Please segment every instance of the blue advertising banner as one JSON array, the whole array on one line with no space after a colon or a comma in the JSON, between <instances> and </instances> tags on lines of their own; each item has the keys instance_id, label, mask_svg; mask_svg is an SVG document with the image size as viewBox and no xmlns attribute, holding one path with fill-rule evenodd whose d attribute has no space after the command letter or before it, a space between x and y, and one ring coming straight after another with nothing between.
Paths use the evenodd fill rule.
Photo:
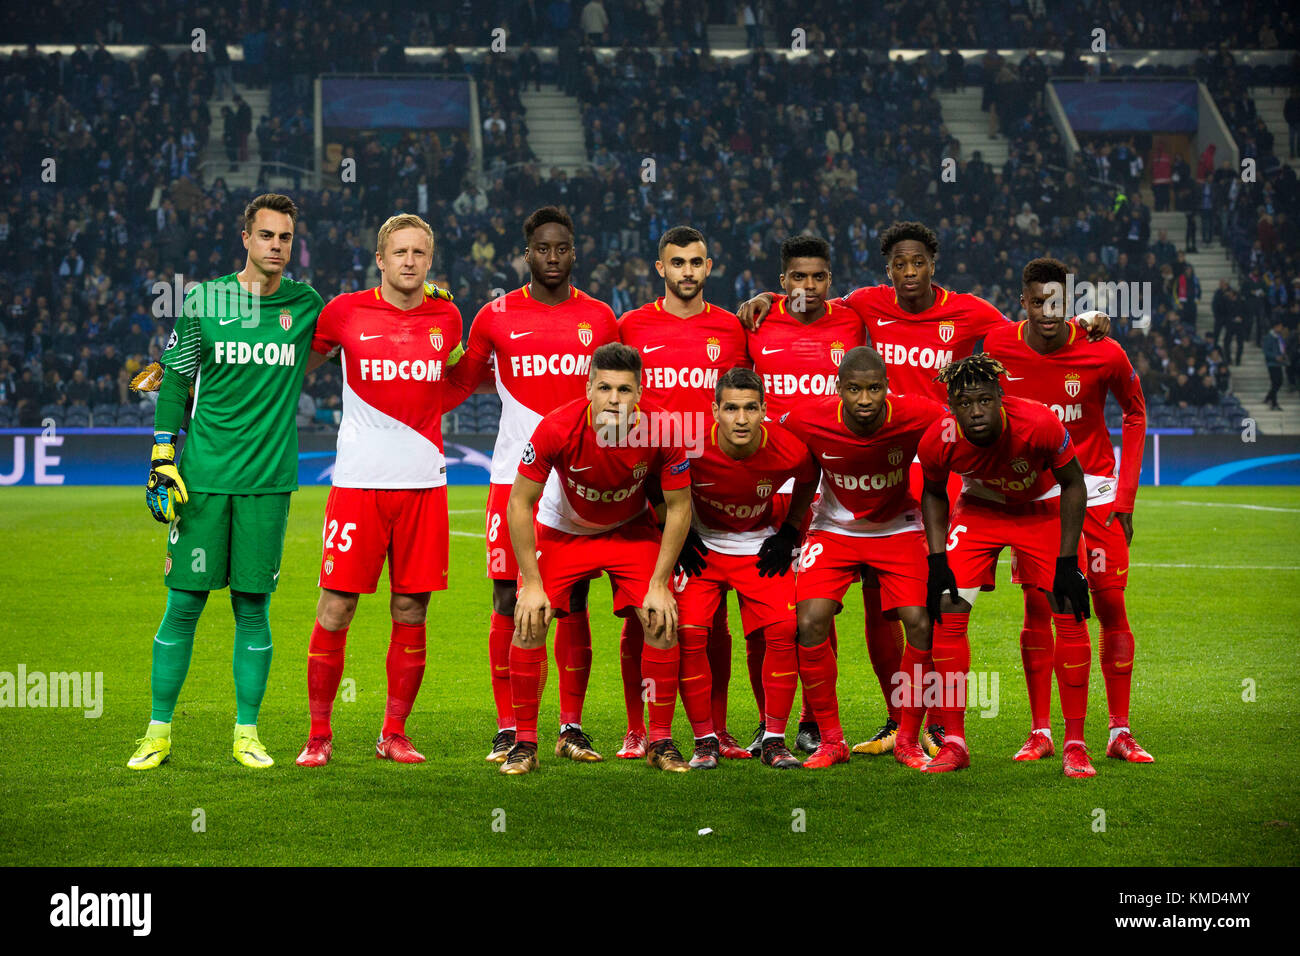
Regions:
<instances>
[{"instance_id":1,"label":"blue advertising banner","mask_svg":"<svg viewBox=\"0 0 1300 956\"><path fill-rule=\"evenodd\" d=\"M1072 128L1077 132L1107 132L1142 131L1196 133L1198 125L1197 85L1193 82L1125 82L1100 83L1056 82L1052 84Z\"/></svg>"},{"instance_id":2,"label":"blue advertising banner","mask_svg":"<svg viewBox=\"0 0 1300 956\"><path fill-rule=\"evenodd\" d=\"M152 437L151 429L66 429L0 429L0 485L142 485L148 473L147 459ZM1143 485L1300 485L1300 439L1260 435L1252 442L1235 435L1196 435L1184 430L1155 430L1148 433L1141 475ZM444 439L449 485L485 485L489 480L493 435L449 435ZM299 480L301 485L329 485L333 473L336 435L305 432L300 435Z\"/></svg>"},{"instance_id":3,"label":"blue advertising banner","mask_svg":"<svg viewBox=\"0 0 1300 956\"><path fill-rule=\"evenodd\" d=\"M356 129L430 129L467 127L470 118L469 85L468 80L447 80L428 78L333 78L325 75L322 80L322 120L325 127Z\"/></svg>"}]
</instances>

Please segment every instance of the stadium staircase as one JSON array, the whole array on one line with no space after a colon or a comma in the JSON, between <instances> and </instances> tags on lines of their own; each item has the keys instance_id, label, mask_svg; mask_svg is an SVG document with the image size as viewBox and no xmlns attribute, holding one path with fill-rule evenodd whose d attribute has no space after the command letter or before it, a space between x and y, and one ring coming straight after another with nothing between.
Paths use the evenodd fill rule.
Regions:
<instances>
[{"instance_id":1,"label":"stadium staircase","mask_svg":"<svg viewBox=\"0 0 1300 956\"><path fill-rule=\"evenodd\" d=\"M1274 137L1273 152L1300 175L1300 159L1288 159L1289 151L1288 129L1284 116L1284 105L1289 93L1289 88L1282 86L1276 87L1252 87L1250 91L1258 114Z\"/></svg>"},{"instance_id":2,"label":"stadium staircase","mask_svg":"<svg viewBox=\"0 0 1300 956\"><path fill-rule=\"evenodd\" d=\"M550 167L559 167L571 176L578 170L589 165L578 98L561 93L556 85L543 83L541 90L529 89L521 91L520 97L525 110L528 129L528 145L538 157L538 167L544 178L548 178Z\"/></svg>"},{"instance_id":3,"label":"stadium staircase","mask_svg":"<svg viewBox=\"0 0 1300 956\"><path fill-rule=\"evenodd\" d=\"M746 30L743 25L731 24L710 24L706 26L710 50L743 50L748 48ZM763 39L765 48L773 49L777 46L774 30L770 27L763 27Z\"/></svg>"},{"instance_id":4,"label":"stadium staircase","mask_svg":"<svg viewBox=\"0 0 1300 956\"><path fill-rule=\"evenodd\" d=\"M230 173L224 143L224 125L222 109L228 106L233 112L236 107L233 99L213 99L207 103L212 119L208 143L203 156L204 183L208 185L222 177L230 190L256 188L261 160L256 130L263 116L270 112L270 88L255 88L235 83L235 88L252 109L252 128L248 140L248 160L237 164L238 170ZM286 177L268 176L269 185L274 188L285 188L293 182Z\"/></svg>"},{"instance_id":5,"label":"stadium staircase","mask_svg":"<svg viewBox=\"0 0 1300 956\"><path fill-rule=\"evenodd\" d=\"M948 132L960 142L961 149L960 158L963 163L969 161L977 149L981 154L981 159L995 170L1000 172L1008 157L1007 139L1003 136L993 137L989 135L989 114L981 110L982 88L976 84L958 92L938 92L937 97L939 101L944 124Z\"/></svg>"}]
</instances>

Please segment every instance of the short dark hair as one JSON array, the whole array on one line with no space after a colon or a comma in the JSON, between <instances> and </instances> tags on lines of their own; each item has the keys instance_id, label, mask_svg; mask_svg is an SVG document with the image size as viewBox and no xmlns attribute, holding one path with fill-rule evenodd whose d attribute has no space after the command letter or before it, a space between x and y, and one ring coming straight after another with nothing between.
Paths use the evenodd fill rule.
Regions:
<instances>
[{"instance_id":1,"label":"short dark hair","mask_svg":"<svg viewBox=\"0 0 1300 956\"><path fill-rule=\"evenodd\" d=\"M939 249L937 237L933 231L922 223L917 221L900 221L894 223L880 235L880 249L883 256L888 259L894 246L901 241L912 240L921 242L931 258L936 258Z\"/></svg>"},{"instance_id":2,"label":"short dark hair","mask_svg":"<svg viewBox=\"0 0 1300 956\"><path fill-rule=\"evenodd\" d=\"M1059 260L1047 256L1034 259L1027 263L1022 272L1022 286L1027 289L1031 283L1038 283L1042 284L1057 283L1064 287L1067 278L1068 270L1067 266Z\"/></svg>"},{"instance_id":3,"label":"short dark hair","mask_svg":"<svg viewBox=\"0 0 1300 956\"><path fill-rule=\"evenodd\" d=\"M977 353L949 364L936 375L935 381L946 385L949 396L953 396L961 391L976 387L981 384L991 383L1000 388L999 377L1006 371L1000 362L986 353Z\"/></svg>"},{"instance_id":4,"label":"short dark hair","mask_svg":"<svg viewBox=\"0 0 1300 956\"><path fill-rule=\"evenodd\" d=\"M787 238L781 245L781 253L782 273L786 270L789 261L795 258L823 258L829 265L831 261L831 248L829 242L823 238L807 234Z\"/></svg>"},{"instance_id":5,"label":"short dark hair","mask_svg":"<svg viewBox=\"0 0 1300 956\"><path fill-rule=\"evenodd\" d=\"M596 370L607 371L624 371L634 373L639 379L642 371L642 364L639 351L630 346L617 342L611 342L600 346L593 352L590 377L594 379Z\"/></svg>"},{"instance_id":6,"label":"short dark hair","mask_svg":"<svg viewBox=\"0 0 1300 956\"><path fill-rule=\"evenodd\" d=\"M246 206L244 212L244 224L243 231L251 235L256 214L260 209L269 209L275 212L286 214L296 226L298 209L295 203L287 196L281 194L267 193L253 198Z\"/></svg>"},{"instance_id":7,"label":"short dark hair","mask_svg":"<svg viewBox=\"0 0 1300 956\"><path fill-rule=\"evenodd\" d=\"M545 206L539 208L526 218L523 225L524 236L526 243L530 243L534 231L547 223L557 223L566 228L572 237L574 233L574 227L572 219L568 213L556 206Z\"/></svg>"},{"instance_id":8,"label":"short dark hair","mask_svg":"<svg viewBox=\"0 0 1300 956\"><path fill-rule=\"evenodd\" d=\"M714 398L714 403L721 404L723 389L750 390L758 392L761 401L765 401L765 396L763 384L761 377L751 369L740 367L733 367L721 375L715 387Z\"/></svg>"},{"instance_id":9,"label":"short dark hair","mask_svg":"<svg viewBox=\"0 0 1300 956\"><path fill-rule=\"evenodd\" d=\"M846 352L839 366L838 375L841 379L847 374L863 371L876 371L887 372L883 357L871 346L859 346L851 349Z\"/></svg>"},{"instance_id":10,"label":"short dark hair","mask_svg":"<svg viewBox=\"0 0 1300 956\"><path fill-rule=\"evenodd\" d=\"M671 228L661 235L658 245L658 259L663 260L664 249L669 245L684 247L699 241L705 245L707 257L707 243L703 234L697 229L691 226L679 225Z\"/></svg>"}]
</instances>

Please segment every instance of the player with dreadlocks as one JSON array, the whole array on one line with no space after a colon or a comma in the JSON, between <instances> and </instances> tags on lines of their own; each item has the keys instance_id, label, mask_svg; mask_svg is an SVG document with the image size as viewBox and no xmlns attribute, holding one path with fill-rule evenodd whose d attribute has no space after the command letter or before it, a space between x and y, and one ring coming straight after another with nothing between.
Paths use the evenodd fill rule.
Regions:
<instances>
[{"instance_id":1,"label":"player with dreadlocks","mask_svg":"<svg viewBox=\"0 0 1300 956\"><path fill-rule=\"evenodd\" d=\"M943 748L922 772L941 773L969 767L970 759L964 732L966 675L970 668L969 613L979 591L993 589L998 555L1009 546L1023 582L1045 591L1056 633L1055 664L1065 726L1063 767L1066 777L1095 776L1083 738L1091 648L1085 620L1090 614L1087 583L1076 562L1088 492L1071 438L1059 418L1041 403L1004 394L999 379L1006 369L990 355L976 354L945 366L935 379L946 387L950 414L933 423L921 440L918 453L923 473L922 515L930 553L927 607L933 626L932 654L942 696L937 712L947 734ZM950 514L947 485L950 472L962 475L964 485ZM919 721L920 700L906 700L904 731L911 732L910 721ZM1060 541L1053 568L1052 542Z\"/></svg>"}]
</instances>

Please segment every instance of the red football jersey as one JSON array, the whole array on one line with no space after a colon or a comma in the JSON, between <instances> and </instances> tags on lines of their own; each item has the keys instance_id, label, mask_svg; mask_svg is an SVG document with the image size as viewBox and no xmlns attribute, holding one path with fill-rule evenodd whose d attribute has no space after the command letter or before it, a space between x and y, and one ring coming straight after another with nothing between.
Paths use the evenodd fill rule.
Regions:
<instances>
[{"instance_id":1,"label":"red football jersey","mask_svg":"<svg viewBox=\"0 0 1300 956\"><path fill-rule=\"evenodd\" d=\"M769 419L776 420L804 397L834 395L838 367L846 351L866 343L862 321L855 312L828 301L825 314L814 322L806 324L786 310L786 295L776 295L771 309L757 332L747 332L749 357L755 370L763 378Z\"/></svg>"},{"instance_id":2,"label":"red football jersey","mask_svg":"<svg viewBox=\"0 0 1300 956\"><path fill-rule=\"evenodd\" d=\"M933 380L938 371L953 361L971 355L978 341L997 329L1008 325L1008 320L990 303L970 293L953 293L934 284L935 302L930 308L915 314L904 311L898 303L894 287L889 283L855 290L838 301L861 318L874 348L882 355L887 367L890 393L926 395L942 403L947 401L946 388Z\"/></svg>"},{"instance_id":3,"label":"red football jersey","mask_svg":"<svg viewBox=\"0 0 1300 956\"><path fill-rule=\"evenodd\" d=\"M909 489L909 469L923 435L930 426L944 415L944 407L924 396L888 394L884 422L873 434L864 437L854 434L843 421L843 408L838 395L803 403L781 419L784 424L808 445L823 471L811 529L865 537L889 535L922 526L919 506Z\"/></svg>"},{"instance_id":4,"label":"red football jersey","mask_svg":"<svg viewBox=\"0 0 1300 956\"><path fill-rule=\"evenodd\" d=\"M640 351L643 365L644 400L673 412L703 413L711 423L711 407L717 382L722 373L736 366L749 367L744 329L734 314L709 303L705 304L704 312L688 318L675 317L663 308L664 298L625 313L617 322L620 341Z\"/></svg>"},{"instance_id":5,"label":"red football jersey","mask_svg":"<svg viewBox=\"0 0 1300 956\"><path fill-rule=\"evenodd\" d=\"M610 307L572 287L570 299L553 306L538 303L526 285L486 304L477 314L471 326L465 354L450 376L449 408L461 403L495 367L496 388L503 407L494 450L490 482L510 485L524 444L545 414L570 401L584 397L594 349L617 339L617 323Z\"/></svg>"},{"instance_id":6,"label":"red football jersey","mask_svg":"<svg viewBox=\"0 0 1300 956\"><path fill-rule=\"evenodd\" d=\"M1059 487L1052 469L1062 467L1075 457L1073 442L1060 419L1039 402L1008 395L1002 399L1002 433L994 444L988 447L975 446L963 437L954 417L949 412L931 425L922 438L918 452L925 478L945 485L949 472L963 476L963 488L960 498L1001 504L1013 512L1018 506L1059 495Z\"/></svg>"},{"instance_id":7,"label":"red football jersey","mask_svg":"<svg viewBox=\"0 0 1300 956\"><path fill-rule=\"evenodd\" d=\"M315 352L331 355L342 349L343 408L332 480L334 486L372 489L437 487L447 484L441 425L445 404L448 358L461 342L462 323L459 311L450 301L426 294L422 303L405 312L386 301L378 287L337 296L320 311L311 345Z\"/></svg>"},{"instance_id":8,"label":"red football jersey","mask_svg":"<svg viewBox=\"0 0 1300 956\"><path fill-rule=\"evenodd\" d=\"M1069 432L1088 485L1089 506L1115 502L1117 511L1133 512L1146 429L1145 399L1138 378L1122 348L1111 339L1091 343L1081 328L1071 324L1067 344L1052 352L1040 354L1025 341L1026 320L997 330L984 341L984 350L1002 363L1008 372L1004 377L1006 392L1044 403L1059 417ZM1124 411L1122 469L1117 479L1114 452L1105 421L1106 392L1114 393Z\"/></svg>"},{"instance_id":9,"label":"red football jersey","mask_svg":"<svg viewBox=\"0 0 1300 956\"><path fill-rule=\"evenodd\" d=\"M694 508L694 528L712 550L729 554L757 554L762 543L772 532L772 501L775 493L788 481L804 482L814 480L817 472L808 448L795 436L778 424L763 424L758 450L741 460L731 458L718 444L718 425L714 425L699 457L691 465L691 485Z\"/></svg>"},{"instance_id":10,"label":"red football jersey","mask_svg":"<svg viewBox=\"0 0 1300 956\"><path fill-rule=\"evenodd\" d=\"M584 535L602 533L632 520L647 511L647 502L644 484L647 476L656 476L665 490L687 488L690 482L689 463L682 447L648 447L637 442L635 428L629 434L629 441L622 445L602 444L591 422L591 404L584 398L568 402L545 416L525 443L517 469L520 475L546 485L537 514L537 522L559 531ZM641 402L634 413L645 420L662 409ZM548 482L553 470L558 480Z\"/></svg>"}]
</instances>

